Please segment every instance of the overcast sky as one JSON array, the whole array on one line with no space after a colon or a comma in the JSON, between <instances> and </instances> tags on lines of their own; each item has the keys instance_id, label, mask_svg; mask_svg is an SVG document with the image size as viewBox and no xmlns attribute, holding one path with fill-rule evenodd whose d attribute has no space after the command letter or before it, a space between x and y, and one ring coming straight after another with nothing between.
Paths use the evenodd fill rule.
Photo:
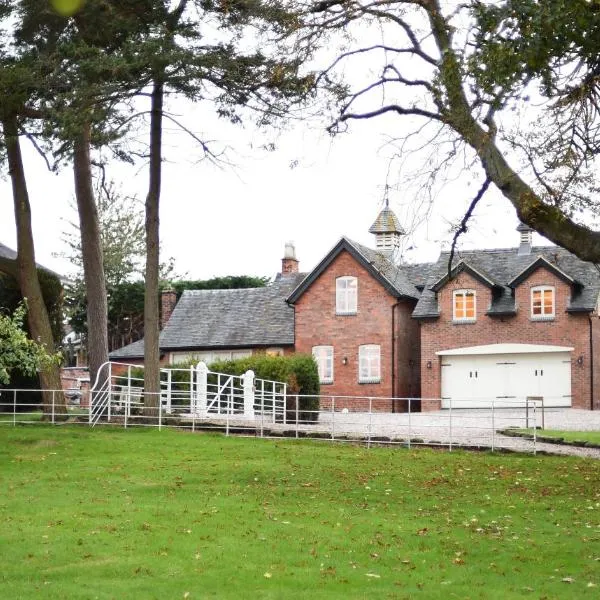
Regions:
<instances>
[{"instance_id":1,"label":"overcast sky","mask_svg":"<svg viewBox=\"0 0 600 600\"><path fill-rule=\"evenodd\" d=\"M374 121L369 124L354 125L349 133L333 139L321 129L300 124L278 136L276 150L269 152L260 147L266 139L251 128L233 131L229 126L217 123L207 135L230 145L227 156L235 166L217 167L207 161L199 161L200 152L184 134L171 134L167 139L161 217L161 233L164 257L174 256L178 273L200 278L231 274L274 275L279 269L285 241L294 240L301 270L310 270L343 234L366 245L374 245L368 229L383 206L389 151L385 146L387 132ZM64 249L60 240L66 219L75 217L68 209L73 193L72 174L68 168L58 175L47 172L41 158L23 141L38 261L61 272L68 271L70 265L52 256ZM408 235L406 257L410 262L435 261L442 243L450 242L449 223L457 221L478 189L480 174L470 172L442 187L426 221L422 222ZM516 215L509 203L495 190L490 192L478 208L468 233L461 240L461 247L503 247L517 245ZM389 190L390 205L408 230L414 220L415 206L420 206L425 194L415 188ZM134 193L143 201L147 185L147 167L142 164L134 168L115 164L109 172L127 193ZM16 240L10 182L5 180L0 183L0 241L16 249ZM389 180L395 181L398 175L392 171Z\"/></svg>"}]
</instances>

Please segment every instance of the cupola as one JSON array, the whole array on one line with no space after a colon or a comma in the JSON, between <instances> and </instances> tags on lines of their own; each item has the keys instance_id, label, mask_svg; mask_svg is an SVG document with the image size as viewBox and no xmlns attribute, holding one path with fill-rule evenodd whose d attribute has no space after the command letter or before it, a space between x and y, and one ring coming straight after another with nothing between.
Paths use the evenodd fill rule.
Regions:
<instances>
[{"instance_id":1,"label":"cupola","mask_svg":"<svg viewBox=\"0 0 600 600\"><path fill-rule=\"evenodd\" d=\"M521 222L516 229L520 235L520 244L518 250L518 255L527 255L531 253L533 234L533 229L527 225Z\"/></svg>"},{"instance_id":2,"label":"cupola","mask_svg":"<svg viewBox=\"0 0 600 600\"><path fill-rule=\"evenodd\" d=\"M369 232L375 235L376 241L376 250L392 254L400 245L400 236L405 234L396 215L389 207L389 201L386 197L385 205L383 209L379 214L373 225L369 228Z\"/></svg>"}]
</instances>

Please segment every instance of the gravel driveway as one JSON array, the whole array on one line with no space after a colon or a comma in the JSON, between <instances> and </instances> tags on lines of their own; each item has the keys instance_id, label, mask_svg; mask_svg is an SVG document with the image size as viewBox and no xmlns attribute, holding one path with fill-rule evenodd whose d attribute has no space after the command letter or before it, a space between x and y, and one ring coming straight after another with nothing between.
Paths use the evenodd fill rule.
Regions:
<instances>
[{"instance_id":1,"label":"gravel driveway","mask_svg":"<svg viewBox=\"0 0 600 600\"><path fill-rule=\"evenodd\" d=\"M298 427L309 436L311 431L331 434L333 438L346 436L355 437L384 437L399 441L411 439L415 443L479 447L499 448L528 452L534 452L534 441L521 438L501 435L498 431L511 427L525 428L528 423L531 428L534 422L532 412L527 416L525 409L467 410L453 410L409 414L403 413L334 413L322 412L317 425ZM544 428L576 431L600 431L600 411L590 411L574 409L546 409L544 415ZM556 454L600 458L600 449L535 442L535 451ZM538 427L542 425L542 416L538 410L536 417Z\"/></svg>"}]
</instances>

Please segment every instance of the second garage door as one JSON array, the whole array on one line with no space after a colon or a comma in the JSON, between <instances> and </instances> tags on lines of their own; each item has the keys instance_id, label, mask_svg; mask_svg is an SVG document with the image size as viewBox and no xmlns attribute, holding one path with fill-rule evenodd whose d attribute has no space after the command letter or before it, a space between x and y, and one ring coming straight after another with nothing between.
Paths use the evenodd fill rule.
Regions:
<instances>
[{"instance_id":1,"label":"second garage door","mask_svg":"<svg viewBox=\"0 0 600 600\"><path fill-rule=\"evenodd\" d=\"M456 349L438 353L441 357L441 392L443 408L481 408L509 406L523 406L528 396L543 396L545 406L560 407L571 406L571 348L560 347L511 344L495 345Z\"/></svg>"}]
</instances>

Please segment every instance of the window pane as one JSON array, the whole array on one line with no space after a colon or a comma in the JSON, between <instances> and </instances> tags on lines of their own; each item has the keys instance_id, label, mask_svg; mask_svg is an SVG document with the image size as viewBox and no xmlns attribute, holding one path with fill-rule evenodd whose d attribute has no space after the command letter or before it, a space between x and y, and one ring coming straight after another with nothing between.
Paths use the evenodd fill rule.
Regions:
<instances>
[{"instance_id":1,"label":"window pane","mask_svg":"<svg viewBox=\"0 0 600 600\"><path fill-rule=\"evenodd\" d=\"M323 383L331 383L333 380L333 346L317 346L312 349L313 356L317 363L320 381Z\"/></svg>"},{"instance_id":2,"label":"window pane","mask_svg":"<svg viewBox=\"0 0 600 600\"><path fill-rule=\"evenodd\" d=\"M380 346L376 345L359 346L359 381L364 382L380 382Z\"/></svg>"}]
</instances>

